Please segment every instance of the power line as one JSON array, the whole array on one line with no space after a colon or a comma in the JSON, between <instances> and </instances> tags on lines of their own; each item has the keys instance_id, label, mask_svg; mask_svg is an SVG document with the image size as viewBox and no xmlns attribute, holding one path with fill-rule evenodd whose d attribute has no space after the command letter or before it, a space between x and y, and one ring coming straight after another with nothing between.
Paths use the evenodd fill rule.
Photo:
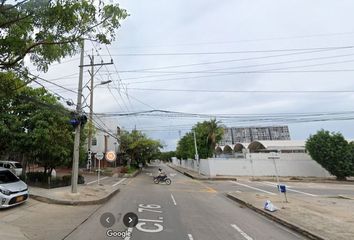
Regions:
<instances>
[{"instance_id":1,"label":"power line","mask_svg":"<svg viewBox=\"0 0 354 240\"><path fill-rule=\"evenodd\" d=\"M125 53L110 55L113 56L175 56L196 55L218 55L233 54L254 53L258 53L279 52L289 52L317 50L335 50L346 49L350 49L354 48L354 46L350 45L348 46L328 47L306 48L281 49L258 50L251 50L235 51L231 51L209 52L180 52L158 53L129 53L123 54Z\"/></svg>"},{"instance_id":2,"label":"power line","mask_svg":"<svg viewBox=\"0 0 354 240\"><path fill-rule=\"evenodd\" d=\"M239 68L245 68L254 67L265 66L283 64L290 63L303 62L310 61L327 59L352 56L354 55L354 53L349 53L351 54L346 54L330 56L326 56L311 58L300 59L277 62L260 64L257 64L231 67L218 69L212 69L213 71L220 70ZM150 68L141 69L123 70L120 72L143 72L156 73L160 73L160 71L150 71L152 70L156 70L173 68L188 67L195 66L212 64L219 63L227 63L232 62L239 61L242 59L235 59L231 60L228 60L212 62L200 63L191 64L175 65L166 66L162 67ZM157 75L153 75L154 78Z\"/></svg>"},{"instance_id":3,"label":"power line","mask_svg":"<svg viewBox=\"0 0 354 240\"><path fill-rule=\"evenodd\" d=\"M112 79L114 85L115 85L118 95L122 101L124 107L129 111L129 109L122 96L120 90L119 85L119 81L117 86L117 84L111 76L111 74L107 66L105 66L106 70L108 71L108 75L110 79ZM110 94L111 94L115 101L122 110L120 103L119 102L113 93L112 92L110 88L109 90ZM91 43L95 49L97 54L101 59L102 61L102 58L98 51L98 50L92 41L91 42ZM118 75L118 79L119 78L119 74L117 70L117 68L114 62L113 63L113 64ZM135 120L135 124L137 120L138 121L139 120L135 117L134 116ZM110 54L109 50L108 49L106 45L107 52ZM99 28L98 31L100 31ZM112 57L111 58L112 60ZM101 74L100 75L101 77ZM123 84L122 85L123 87Z\"/></svg>"},{"instance_id":4,"label":"power line","mask_svg":"<svg viewBox=\"0 0 354 240\"><path fill-rule=\"evenodd\" d=\"M58 87L66 90L67 91L77 94L78 92L68 88L62 86L58 84L52 82L48 80L38 76L34 75L30 73L28 74L36 78L48 83Z\"/></svg>"},{"instance_id":5,"label":"power line","mask_svg":"<svg viewBox=\"0 0 354 240\"><path fill-rule=\"evenodd\" d=\"M169 92L182 92L201 93L354 93L354 90L218 90L198 89L173 89L153 88L129 88L130 90L143 91L148 91Z\"/></svg>"},{"instance_id":6,"label":"power line","mask_svg":"<svg viewBox=\"0 0 354 240\"><path fill-rule=\"evenodd\" d=\"M226 44L230 44L248 42L255 42L264 41L277 40L298 39L305 38L326 37L332 36L349 35L353 35L354 33L354 32L340 32L336 33L323 33L307 35L290 36L284 37L275 37L265 38L251 39L247 39L231 41L208 42L201 42L185 43L181 43L165 45L160 44L158 45L133 46L126 46L116 48L118 49L129 49L136 48L161 47L182 46L191 46L198 45L196 46L205 45L211 45Z\"/></svg>"},{"instance_id":7,"label":"power line","mask_svg":"<svg viewBox=\"0 0 354 240\"><path fill-rule=\"evenodd\" d=\"M173 78L161 79L153 80L139 81L127 83L129 85L137 84L141 84L153 82L164 82L182 80L189 80L202 78L206 78L224 76L230 76L238 74L255 74L260 73L264 74L283 73L327 73L348 72L353 72L354 70L354 69L337 69L335 70L307 70L287 71L271 71L267 70L259 71L240 71L236 72L220 73L220 74L215 72L214 74L202 75L197 76L181 77Z\"/></svg>"},{"instance_id":8,"label":"power line","mask_svg":"<svg viewBox=\"0 0 354 240\"><path fill-rule=\"evenodd\" d=\"M319 63L307 65L297 66L292 66L277 68L260 70L244 71L237 72L229 71L223 72L219 70L223 70L239 68L247 67L262 66L269 65L271 64L267 64L263 65L264 64L246 66L232 67L216 69L209 70L189 71L179 71L175 72L169 71L146 71L144 72L164 73L186 74L207 73L213 74L224 73L226 74L231 73L254 73L267 71L274 71L286 69L300 68L304 68L318 66L329 65L333 65L337 64L354 62L354 59L349 59L351 60L335 61L336 62ZM277 64L282 64L280 63L274 63ZM328 71L332 71L330 70L325 70Z\"/></svg>"},{"instance_id":9,"label":"power line","mask_svg":"<svg viewBox=\"0 0 354 240\"><path fill-rule=\"evenodd\" d=\"M354 111L327 112L319 112L285 113L279 113L257 114L205 114L197 113L179 112L175 111L163 110L156 109L156 110L141 111L137 112L123 113L107 112L109 113L97 113L97 115L102 116L120 116L139 115L144 116L142 115L153 116L159 116L163 115L167 117L170 116L174 116L183 117L188 116L193 117L216 118L242 118L257 117L259 118L272 117L272 118L301 116L302 117L320 116L329 115L335 115L354 114Z\"/></svg>"}]
</instances>

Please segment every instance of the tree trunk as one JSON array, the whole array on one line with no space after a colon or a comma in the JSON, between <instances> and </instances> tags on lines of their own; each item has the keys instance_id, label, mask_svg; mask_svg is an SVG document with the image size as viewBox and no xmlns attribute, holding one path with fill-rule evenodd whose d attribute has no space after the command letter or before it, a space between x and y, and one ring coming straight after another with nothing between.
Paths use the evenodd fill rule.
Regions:
<instances>
[{"instance_id":1,"label":"tree trunk","mask_svg":"<svg viewBox=\"0 0 354 240\"><path fill-rule=\"evenodd\" d=\"M346 181L347 180L346 176L336 176L336 179L339 181Z\"/></svg>"},{"instance_id":2,"label":"tree trunk","mask_svg":"<svg viewBox=\"0 0 354 240\"><path fill-rule=\"evenodd\" d=\"M26 159L25 154L22 154L22 158L21 162L22 168L22 175L26 178L27 163L27 157Z\"/></svg>"}]
</instances>

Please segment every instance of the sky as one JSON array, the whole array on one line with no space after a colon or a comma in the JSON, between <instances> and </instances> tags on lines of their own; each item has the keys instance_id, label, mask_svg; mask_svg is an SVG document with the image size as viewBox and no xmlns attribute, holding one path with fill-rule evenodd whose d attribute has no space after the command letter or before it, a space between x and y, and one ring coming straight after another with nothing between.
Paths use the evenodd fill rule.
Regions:
<instances>
[{"instance_id":1,"label":"sky","mask_svg":"<svg viewBox=\"0 0 354 240\"><path fill-rule=\"evenodd\" d=\"M270 116L277 113L327 113L353 111L354 101L354 48L354 37L353 16L354 1L350 0L335 1L331 0L269 0L265 1L257 0L167 0L122 0L117 2L131 14L127 19L121 22L121 27L117 32L117 40L107 46L85 41L85 64L89 63L88 54L94 53L96 61L110 62L112 57L115 64L96 69L95 84L112 79L111 84L94 87L94 113L121 113L143 111L157 109L189 113L208 114L266 114ZM162 141L165 145L165 150L174 150L179 138L189 131L192 125L205 119L176 116L165 117L166 116L129 116L109 118L99 118L112 130L118 125L127 130L136 129L143 131L151 137ZM223 122L228 127L246 126L263 126L285 124L289 126L291 138L295 140L304 140L321 129L341 132L347 139L354 139L354 127L353 120L322 121L297 123L291 122L265 122L259 119L251 122L241 122L231 119ZM49 71L39 75L59 85L60 87L43 82L48 89L76 103L76 94L67 89L77 91L79 67L79 55L63 60L61 64L55 63L50 66ZM353 92L256 92L258 91L353 91ZM84 78L85 83L90 79L86 68ZM88 96L86 88L83 95Z\"/></svg>"}]
</instances>

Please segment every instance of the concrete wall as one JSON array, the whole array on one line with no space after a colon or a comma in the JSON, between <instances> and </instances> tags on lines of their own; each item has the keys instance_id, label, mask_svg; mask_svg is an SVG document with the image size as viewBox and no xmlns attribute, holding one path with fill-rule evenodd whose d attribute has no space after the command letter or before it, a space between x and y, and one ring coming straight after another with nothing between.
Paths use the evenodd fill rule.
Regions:
<instances>
[{"instance_id":1,"label":"concrete wall","mask_svg":"<svg viewBox=\"0 0 354 240\"><path fill-rule=\"evenodd\" d=\"M97 140L97 144L96 145L92 145L91 150L94 153L101 152L105 152L105 135L108 135L107 142L107 150L110 151L117 151L117 148L120 147L116 144L114 144L118 141L114 138L103 132L99 131L98 130L94 136Z\"/></svg>"},{"instance_id":2,"label":"concrete wall","mask_svg":"<svg viewBox=\"0 0 354 240\"><path fill-rule=\"evenodd\" d=\"M218 158L202 159L200 165L201 165L200 170L202 174L210 176L222 175L241 176L272 176L276 175L274 164L272 159L268 159L271 155L268 153L254 153L246 155L246 158ZM302 176L327 177L331 175L316 162L310 158L310 156L304 153L292 153L286 154L284 153L279 155L280 159L275 160L279 176ZM173 161L173 164L192 170L198 171L197 161L193 160L177 160L177 159Z\"/></svg>"}]
</instances>

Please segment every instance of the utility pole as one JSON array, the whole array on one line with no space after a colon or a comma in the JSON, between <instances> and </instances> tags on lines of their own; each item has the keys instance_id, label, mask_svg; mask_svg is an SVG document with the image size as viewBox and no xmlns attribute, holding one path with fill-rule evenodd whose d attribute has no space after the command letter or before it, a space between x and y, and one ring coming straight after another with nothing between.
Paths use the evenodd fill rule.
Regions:
<instances>
[{"instance_id":1,"label":"utility pole","mask_svg":"<svg viewBox=\"0 0 354 240\"><path fill-rule=\"evenodd\" d=\"M94 79L94 65L93 67L94 61L94 57L93 52L92 50L92 55L90 58L91 68L91 72L89 72L91 77L90 88L90 103L89 122L88 143L88 148L89 154L91 154L92 142L92 131L93 131L92 127L93 121L92 122L93 114L93 97ZM91 172L92 163L91 158L91 156L88 156L88 161L89 171ZM94 158L94 168L96 165L96 161Z\"/></svg>"},{"instance_id":2,"label":"utility pole","mask_svg":"<svg viewBox=\"0 0 354 240\"><path fill-rule=\"evenodd\" d=\"M93 103L93 76L94 78L93 71L94 71L93 66L94 61L93 50L92 52L92 56L90 57L91 69L91 74L90 72L91 77L90 96L90 106L89 123L88 142L88 148L89 154L91 154L92 142L92 127ZM91 156L88 156L88 161L89 171L91 172L92 161L91 160ZM96 166L96 161L94 159L95 164L93 165Z\"/></svg>"},{"instance_id":3,"label":"utility pole","mask_svg":"<svg viewBox=\"0 0 354 240\"><path fill-rule=\"evenodd\" d=\"M104 65L109 65L113 64L113 59L108 63L104 63L102 62L96 65L93 61L93 54L91 61L89 65L84 65L84 40L81 41L81 46L80 65L78 91L77 103L76 112L79 117L82 113L82 102L83 80L83 68L90 66L92 71L91 74L91 87L90 91L92 95L94 86L92 86L93 82L93 77L100 69ZM80 137L81 126L81 122L75 128L74 152L72 168L71 189L71 193L77 193L77 187L79 164ZM93 72L93 66L101 66L96 72ZM92 126L92 115L90 115L90 123ZM106 84L112 81L107 81L100 84ZM92 112L92 104L90 107L90 113L93 114ZM91 144L92 138L92 131L91 134L91 141L88 143ZM94 101L93 100L92 96L90 101Z\"/></svg>"},{"instance_id":4,"label":"utility pole","mask_svg":"<svg viewBox=\"0 0 354 240\"><path fill-rule=\"evenodd\" d=\"M71 188L71 193L77 193L78 171L79 158L80 140L81 123L76 126L75 131L74 149L72 169ZM83 72L84 50L84 40L82 40L81 43L80 67L79 74L78 93L77 100L76 113L80 116L81 116L82 108L82 94Z\"/></svg>"},{"instance_id":5,"label":"utility pole","mask_svg":"<svg viewBox=\"0 0 354 240\"><path fill-rule=\"evenodd\" d=\"M101 63L97 64L94 63L94 59L93 50L91 56L89 56L90 60L90 64L88 65L84 65L84 67L91 67L91 72L90 70L88 71L90 75L91 79L90 80L90 89L89 87L90 93L90 100L89 123L88 144L88 151L90 155L92 152L92 145L93 125L93 96L94 88L98 85L103 85L112 82L111 80L107 81L104 81L96 85L94 85L94 77L103 65L109 65L113 64L112 58L110 63L103 63L103 60ZM89 171L91 171L92 164L91 160L91 156L89 156L87 162L88 160ZM95 73L94 69L95 66L100 66L100 67ZM96 168L96 160L94 160L94 168Z\"/></svg>"},{"instance_id":6,"label":"utility pole","mask_svg":"<svg viewBox=\"0 0 354 240\"><path fill-rule=\"evenodd\" d=\"M200 164L198 152L197 148L196 137L195 131L193 131L194 140L195 150L195 159L197 160L198 166L198 174L200 174Z\"/></svg>"}]
</instances>

